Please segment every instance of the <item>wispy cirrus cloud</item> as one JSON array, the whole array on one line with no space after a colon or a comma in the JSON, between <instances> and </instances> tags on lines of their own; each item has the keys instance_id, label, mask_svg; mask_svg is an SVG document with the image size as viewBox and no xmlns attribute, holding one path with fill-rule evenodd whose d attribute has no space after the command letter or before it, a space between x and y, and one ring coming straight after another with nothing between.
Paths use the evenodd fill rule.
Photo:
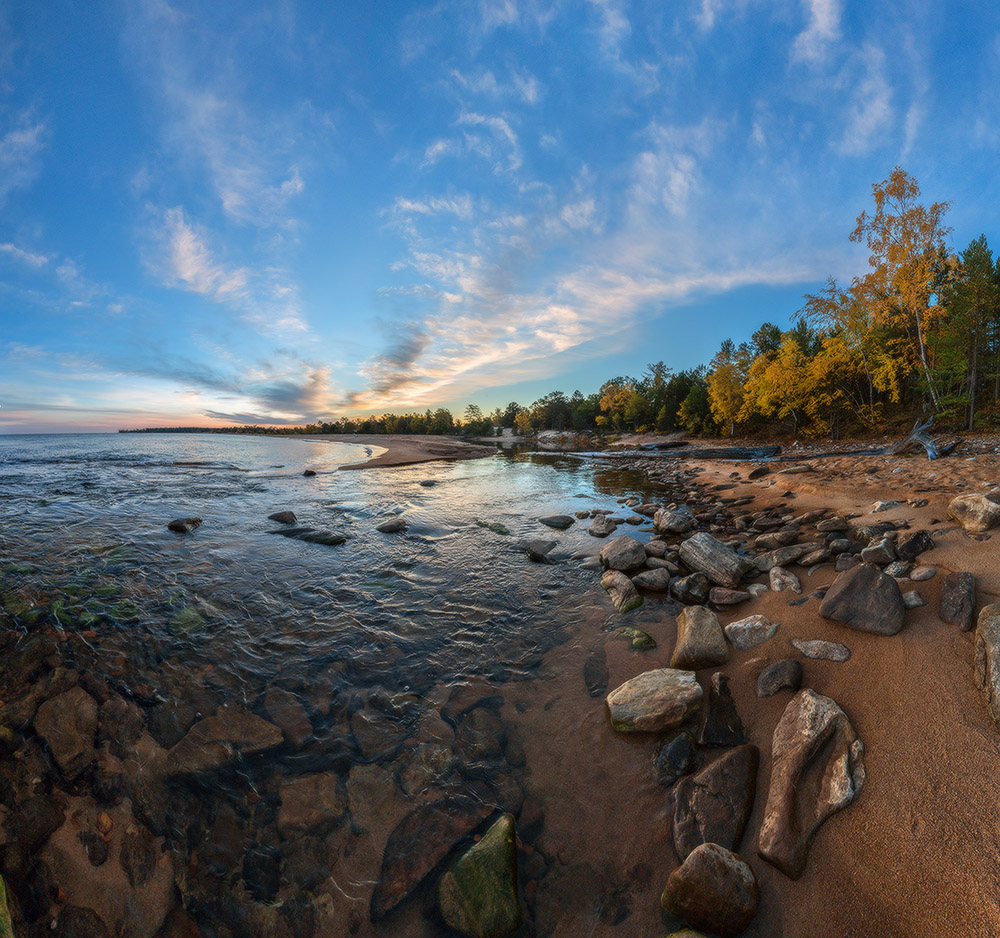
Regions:
<instances>
[{"instance_id":1,"label":"wispy cirrus cloud","mask_svg":"<svg viewBox=\"0 0 1000 938\"><path fill-rule=\"evenodd\" d=\"M15 260L28 266L37 269L41 268L50 262L50 258L46 255L23 249L11 243L6 243L0 243L0 252Z\"/></svg>"},{"instance_id":2,"label":"wispy cirrus cloud","mask_svg":"<svg viewBox=\"0 0 1000 938\"><path fill-rule=\"evenodd\" d=\"M841 0L803 0L803 4L807 11L809 18L807 28L795 38L792 48L792 58L799 61L818 62L825 58L830 47L840 36Z\"/></svg>"},{"instance_id":3,"label":"wispy cirrus cloud","mask_svg":"<svg viewBox=\"0 0 1000 938\"><path fill-rule=\"evenodd\" d=\"M24 111L14 117L6 129L0 133L0 208L4 205L13 191L30 186L38 176L41 167L40 156L46 144L47 129L44 123L34 118L30 112Z\"/></svg>"},{"instance_id":4,"label":"wispy cirrus cloud","mask_svg":"<svg viewBox=\"0 0 1000 938\"><path fill-rule=\"evenodd\" d=\"M874 44L867 44L855 56L848 74L860 74L860 78L844 78L852 83L854 89L844 113L844 130L839 145L845 154L864 154L874 146L884 143L895 124L896 117L893 105L893 90L886 73L886 57L882 49Z\"/></svg>"}]
</instances>

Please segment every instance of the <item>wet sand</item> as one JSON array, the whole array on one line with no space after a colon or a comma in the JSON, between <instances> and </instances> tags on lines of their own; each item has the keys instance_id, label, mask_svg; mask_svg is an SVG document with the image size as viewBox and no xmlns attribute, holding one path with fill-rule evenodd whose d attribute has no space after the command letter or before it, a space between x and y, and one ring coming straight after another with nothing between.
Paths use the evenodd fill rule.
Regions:
<instances>
[{"instance_id":1,"label":"wet sand","mask_svg":"<svg viewBox=\"0 0 1000 938\"><path fill-rule=\"evenodd\" d=\"M478 446L454 437L438 436L384 435L320 434L301 438L308 440L327 441L366 446L380 450L364 462L341 465L339 469L348 470L404 466L435 461L453 461L486 457L496 454L496 446Z\"/></svg>"}]
</instances>

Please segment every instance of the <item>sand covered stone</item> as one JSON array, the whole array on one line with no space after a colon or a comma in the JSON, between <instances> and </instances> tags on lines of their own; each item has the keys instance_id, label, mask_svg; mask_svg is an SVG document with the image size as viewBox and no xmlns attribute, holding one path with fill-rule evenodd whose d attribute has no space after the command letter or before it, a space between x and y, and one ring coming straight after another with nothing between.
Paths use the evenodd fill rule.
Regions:
<instances>
[{"instance_id":1,"label":"sand covered stone","mask_svg":"<svg viewBox=\"0 0 1000 938\"><path fill-rule=\"evenodd\" d=\"M798 879L804 870L809 846L814 833L827 818L851 803L864 784L863 745L843 710L831 699L806 688L791 698L773 734L770 788L759 837L758 854L792 879Z\"/></svg>"},{"instance_id":2,"label":"sand covered stone","mask_svg":"<svg viewBox=\"0 0 1000 938\"><path fill-rule=\"evenodd\" d=\"M621 732L660 732L678 725L700 709L703 693L693 671L664 668L647 671L629 680L607 695L606 701L613 728Z\"/></svg>"},{"instance_id":3,"label":"sand covered stone","mask_svg":"<svg viewBox=\"0 0 1000 938\"><path fill-rule=\"evenodd\" d=\"M752 745L742 745L727 752L696 774L682 778L676 786L673 821L673 838L678 857L683 861L702 843L715 843L732 850L738 847L754 804L759 757L758 748Z\"/></svg>"},{"instance_id":4,"label":"sand covered stone","mask_svg":"<svg viewBox=\"0 0 1000 938\"><path fill-rule=\"evenodd\" d=\"M469 848L441 878L438 889L439 906L444 920L450 928L471 938L503 938L520 928L523 918L518 893L518 876L515 821L511 814L504 814L489 828L480 841Z\"/></svg>"},{"instance_id":5,"label":"sand covered stone","mask_svg":"<svg viewBox=\"0 0 1000 938\"><path fill-rule=\"evenodd\" d=\"M668 912L681 918L698 928L722 938L734 938L748 927L757 911L759 892L756 880L749 866L734 853L717 844L707 843L696 848L669 877L661 898L661 903Z\"/></svg>"},{"instance_id":6,"label":"sand covered stone","mask_svg":"<svg viewBox=\"0 0 1000 938\"><path fill-rule=\"evenodd\" d=\"M691 571L704 573L714 585L732 588L737 587L745 575L753 569L753 560L739 554L732 548L706 533L702 532L692 536L681 543L679 550L681 560Z\"/></svg>"},{"instance_id":7,"label":"sand covered stone","mask_svg":"<svg viewBox=\"0 0 1000 938\"><path fill-rule=\"evenodd\" d=\"M893 635L902 630L904 610L902 595L896 581L871 564L863 563L840 574L826 594L820 606L820 613L823 617L856 630L884 635Z\"/></svg>"},{"instance_id":8,"label":"sand covered stone","mask_svg":"<svg viewBox=\"0 0 1000 938\"><path fill-rule=\"evenodd\" d=\"M677 619L677 641L671 660L671 667L695 670L725 663L729 660L729 648L719 620L715 613L704 606L689 606L682 610Z\"/></svg>"}]
</instances>

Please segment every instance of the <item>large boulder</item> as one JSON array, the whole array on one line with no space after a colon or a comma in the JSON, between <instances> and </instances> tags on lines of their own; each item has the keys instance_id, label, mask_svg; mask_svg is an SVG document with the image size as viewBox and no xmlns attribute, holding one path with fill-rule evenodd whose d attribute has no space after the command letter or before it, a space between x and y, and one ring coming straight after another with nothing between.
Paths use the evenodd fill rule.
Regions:
<instances>
[{"instance_id":1,"label":"large boulder","mask_svg":"<svg viewBox=\"0 0 1000 938\"><path fill-rule=\"evenodd\" d=\"M788 704L773 734L771 776L768 798L759 836L758 854L792 879L798 879L804 870L809 846L814 833L827 818L851 803L864 784L863 745L843 710L831 699L807 688L797 693Z\"/></svg>"},{"instance_id":2,"label":"large boulder","mask_svg":"<svg viewBox=\"0 0 1000 938\"><path fill-rule=\"evenodd\" d=\"M664 668L647 671L629 680L607 695L606 701L613 728L621 732L660 732L681 724L701 707L703 692L693 671Z\"/></svg>"},{"instance_id":3,"label":"large boulder","mask_svg":"<svg viewBox=\"0 0 1000 938\"><path fill-rule=\"evenodd\" d=\"M661 904L668 912L685 920L697 928L724 938L735 938L749 926L756 912L759 900L759 892L756 880L749 866L735 854L717 844L707 843L696 848L678 868L671 873L661 897Z\"/></svg>"},{"instance_id":4,"label":"large boulder","mask_svg":"<svg viewBox=\"0 0 1000 938\"><path fill-rule=\"evenodd\" d=\"M1000 603L995 603L984 607L979 614L975 634L975 685L983 692L988 710L996 726L1000 730Z\"/></svg>"},{"instance_id":5,"label":"large boulder","mask_svg":"<svg viewBox=\"0 0 1000 938\"><path fill-rule=\"evenodd\" d=\"M856 630L884 635L897 634L903 627L904 606L901 592L895 579L887 575L872 564L862 563L840 574L826 594L820 606L820 614L825 618Z\"/></svg>"},{"instance_id":6,"label":"large boulder","mask_svg":"<svg viewBox=\"0 0 1000 938\"><path fill-rule=\"evenodd\" d=\"M754 563L751 559L741 555L709 534L702 532L694 535L682 542L679 548L679 554L682 561L692 572L700 572L706 575L711 582L719 586L734 588L738 586L745 575L754 568Z\"/></svg>"},{"instance_id":7,"label":"large boulder","mask_svg":"<svg viewBox=\"0 0 1000 938\"><path fill-rule=\"evenodd\" d=\"M743 745L729 751L711 763L699 773L682 778L676 786L673 823L673 835L675 848L681 861L685 860L693 850L704 843L715 843L732 850L738 846L754 804L759 757L759 750L754 745Z\"/></svg>"},{"instance_id":8,"label":"large boulder","mask_svg":"<svg viewBox=\"0 0 1000 938\"><path fill-rule=\"evenodd\" d=\"M940 600L940 618L945 622L958 626L963 632L972 630L976 597L976 581L974 575L968 572L955 572L948 575L943 582Z\"/></svg>"},{"instance_id":9,"label":"large boulder","mask_svg":"<svg viewBox=\"0 0 1000 938\"><path fill-rule=\"evenodd\" d=\"M518 893L518 869L515 822L511 814L504 814L489 828L480 841L469 848L441 878L438 889L439 907L445 923L454 930L471 938L505 938L521 926L523 919Z\"/></svg>"},{"instance_id":10,"label":"large boulder","mask_svg":"<svg viewBox=\"0 0 1000 938\"><path fill-rule=\"evenodd\" d=\"M646 561L646 554L643 544L635 538L624 536L619 536L606 543L600 552L600 561L603 567L607 569L626 572L636 570L645 565Z\"/></svg>"},{"instance_id":11,"label":"large boulder","mask_svg":"<svg viewBox=\"0 0 1000 938\"><path fill-rule=\"evenodd\" d=\"M729 657L729 650L722 627L716 614L705 606L690 606L684 608L677 618L677 641L671 660L671 667L694 670L726 663Z\"/></svg>"},{"instance_id":12,"label":"large boulder","mask_svg":"<svg viewBox=\"0 0 1000 938\"><path fill-rule=\"evenodd\" d=\"M959 522L965 530L978 533L986 531L1000 525L1000 505L985 495L977 494L966 494L957 496L949 503L948 510L949 517Z\"/></svg>"}]
</instances>

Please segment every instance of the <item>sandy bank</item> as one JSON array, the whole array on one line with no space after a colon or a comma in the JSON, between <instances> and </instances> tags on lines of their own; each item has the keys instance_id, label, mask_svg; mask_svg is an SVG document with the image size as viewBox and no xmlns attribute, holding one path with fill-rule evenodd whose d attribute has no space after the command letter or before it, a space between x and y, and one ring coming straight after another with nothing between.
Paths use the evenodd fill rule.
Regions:
<instances>
[{"instance_id":1,"label":"sandy bank","mask_svg":"<svg viewBox=\"0 0 1000 938\"><path fill-rule=\"evenodd\" d=\"M374 447L382 450L364 462L342 465L340 469L347 470L404 466L434 461L453 461L486 457L496 454L496 446L481 446L468 443L455 437L436 436L384 435L347 435L321 434L303 438L311 440L321 440Z\"/></svg>"}]
</instances>

